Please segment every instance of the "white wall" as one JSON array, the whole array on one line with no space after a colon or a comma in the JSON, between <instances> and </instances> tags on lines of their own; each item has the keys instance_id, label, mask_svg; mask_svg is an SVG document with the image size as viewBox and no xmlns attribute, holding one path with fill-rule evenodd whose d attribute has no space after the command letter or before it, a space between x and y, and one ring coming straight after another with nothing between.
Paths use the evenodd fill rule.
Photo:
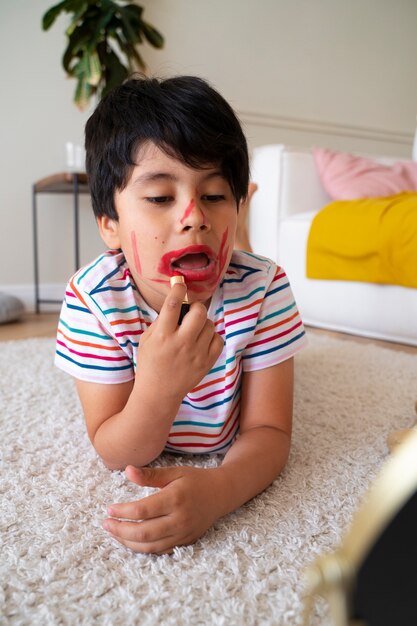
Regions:
<instances>
[{"instance_id":1,"label":"white wall","mask_svg":"<svg viewBox=\"0 0 417 626\"><path fill-rule=\"evenodd\" d=\"M336 148L365 150L373 152L408 156L417 112L417 2L412 0L253 0L145 0L147 15L167 34L167 46L162 52L146 51L153 70L160 73L198 73L210 79L240 113L241 119L246 122L249 142L252 146L271 141L293 142L299 145L320 141Z\"/></svg>"},{"instance_id":2,"label":"white wall","mask_svg":"<svg viewBox=\"0 0 417 626\"><path fill-rule=\"evenodd\" d=\"M74 83L66 78L60 63L65 44L64 31L66 21L62 19L47 33L41 31L41 18L46 9L54 3L49 0L2 0L0 6L1 111L0 122L1 149L0 154L0 213L1 217L0 290L14 293L32 301L33 266L31 192L33 182L50 174L65 170L65 142L69 140L78 143L83 143L83 127L88 115L80 112L72 103ZM64 283L74 269L71 202L68 197L45 196L39 201L41 257L41 280L48 285L44 294L48 298L51 283ZM82 202L82 259L84 263L102 248L88 202L85 196Z\"/></svg>"},{"instance_id":3,"label":"white wall","mask_svg":"<svg viewBox=\"0 0 417 626\"><path fill-rule=\"evenodd\" d=\"M210 80L228 99L240 115L251 147L264 143L283 142L299 145L324 145L335 148L406 157L410 154L417 110L417 1L411 0L231 0L144 0L145 16L166 36L166 48L159 52L146 45L143 52L152 73L165 76L177 73L198 74ZM64 33L66 19L62 18L45 34L40 27L41 16L54 0L2 0L0 10L1 103L0 202L2 242L0 256L0 289L28 296L33 278L31 204L31 186L34 181L65 168L65 141L82 142L86 113L80 113L72 103L74 82L66 79L60 63L65 42ZM44 196L40 201L42 245L41 278L46 296L55 284L62 285L73 271L72 219L70 198ZM82 263L97 255L101 247L88 201L84 198L82 204Z\"/></svg>"}]
</instances>

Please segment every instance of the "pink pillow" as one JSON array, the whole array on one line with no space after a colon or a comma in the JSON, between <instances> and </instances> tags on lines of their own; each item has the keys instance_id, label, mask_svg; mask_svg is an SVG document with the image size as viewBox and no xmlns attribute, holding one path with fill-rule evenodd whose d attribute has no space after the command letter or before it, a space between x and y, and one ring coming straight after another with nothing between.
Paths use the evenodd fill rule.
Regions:
<instances>
[{"instance_id":1,"label":"pink pillow","mask_svg":"<svg viewBox=\"0 0 417 626\"><path fill-rule=\"evenodd\" d=\"M321 148L313 148L313 154L321 181L326 191L333 200L344 200L371 197L379 197L393 195L405 191L417 191L417 162L409 161L399 161L391 166L384 165L367 158L356 156L349 153L339 152Z\"/></svg>"}]
</instances>

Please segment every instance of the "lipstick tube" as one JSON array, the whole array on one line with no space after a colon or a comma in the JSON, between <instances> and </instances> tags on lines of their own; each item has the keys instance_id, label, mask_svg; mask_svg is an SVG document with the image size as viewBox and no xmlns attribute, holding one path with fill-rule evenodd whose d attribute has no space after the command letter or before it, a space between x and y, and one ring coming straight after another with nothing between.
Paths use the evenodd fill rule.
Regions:
<instances>
[{"instance_id":1,"label":"lipstick tube","mask_svg":"<svg viewBox=\"0 0 417 626\"><path fill-rule=\"evenodd\" d=\"M188 297L186 293L183 301L181 307L178 323L180 326L184 317L188 312L190 308L190 305L188 301ZM178 283L185 284L185 280L182 275L178 274L170 277L170 283L171 287Z\"/></svg>"}]
</instances>

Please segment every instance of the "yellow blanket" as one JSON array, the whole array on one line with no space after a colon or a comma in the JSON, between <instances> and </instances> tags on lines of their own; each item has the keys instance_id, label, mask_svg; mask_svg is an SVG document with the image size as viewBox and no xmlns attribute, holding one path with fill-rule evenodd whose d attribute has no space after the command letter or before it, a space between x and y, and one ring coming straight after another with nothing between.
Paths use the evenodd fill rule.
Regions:
<instances>
[{"instance_id":1,"label":"yellow blanket","mask_svg":"<svg viewBox=\"0 0 417 626\"><path fill-rule=\"evenodd\" d=\"M398 285L417 288L417 192L404 192L390 197L371 198L333 202L322 209L313 220L307 244L307 277L312 278L360 281Z\"/></svg>"}]
</instances>

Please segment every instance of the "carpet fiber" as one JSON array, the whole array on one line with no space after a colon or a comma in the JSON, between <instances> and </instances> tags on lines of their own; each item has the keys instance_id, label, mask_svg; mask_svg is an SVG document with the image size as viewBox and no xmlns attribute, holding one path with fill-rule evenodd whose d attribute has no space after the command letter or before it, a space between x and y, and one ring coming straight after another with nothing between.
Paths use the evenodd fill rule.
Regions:
<instances>
[{"instance_id":1,"label":"carpet fiber","mask_svg":"<svg viewBox=\"0 0 417 626\"><path fill-rule=\"evenodd\" d=\"M362 496L387 456L386 435L392 430L411 426L414 418L414 403L417 398L417 359L415 355L311 334L309 346L297 357L293 447L289 462L282 476L265 492L235 512L223 518L193 546L176 549L173 555L160 557L134 554L115 542L101 529L107 503L132 499L151 492L129 483L121 472L109 472L98 459L87 438L72 380L52 366L53 339L34 339L0 344L0 443L1 463L0 624L24 625L89 624L124 626L134 625L260 625L293 626L301 623L302 597L301 571L319 554L334 549L347 528ZM156 465L190 463L212 467L220 458L163 456ZM313 623L322 626L325 607L318 605Z\"/></svg>"}]
</instances>

